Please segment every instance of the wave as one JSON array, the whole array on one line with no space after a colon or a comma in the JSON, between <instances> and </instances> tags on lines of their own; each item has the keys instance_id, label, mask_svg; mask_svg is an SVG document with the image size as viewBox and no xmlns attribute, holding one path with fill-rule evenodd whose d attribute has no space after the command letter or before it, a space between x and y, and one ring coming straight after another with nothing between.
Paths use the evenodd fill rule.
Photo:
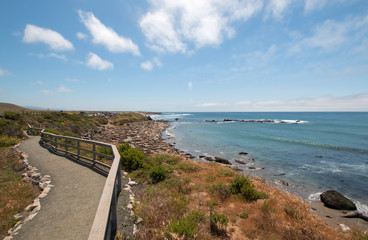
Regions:
<instances>
[{"instance_id":1,"label":"wave","mask_svg":"<svg viewBox=\"0 0 368 240\"><path fill-rule=\"evenodd\" d=\"M169 113L165 114L167 113L164 114L156 114L148 115L152 118L150 119L157 120L166 120L168 121L182 118L184 116L189 116L193 114L185 114Z\"/></svg>"},{"instance_id":2,"label":"wave","mask_svg":"<svg viewBox=\"0 0 368 240\"><path fill-rule=\"evenodd\" d=\"M268 140L280 142L295 144L299 145L303 145L307 146L324 148L328 149L343 150L353 152L364 153L368 153L368 150L357 148L348 147L344 146L339 146L327 144L313 142L309 142L296 140L287 139L275 137L258 136L254 135L245 135L252 138Z\"/></svg>"},{"instance_id":3,"label":"wave","mask_svg":"<svg viewBox=\"0 0 368 240\"><path fill-rule=\"evenodd\" d=\"M211 122L219 124L226 123L239 123L237 122L244 123L266 123L283 124L300 124L309 123L309 121L301 120L287 120L269 119L246 119L242 120L234 119L224 119L223 121L209 120L202 120L205 122Z\"/></svg>"}]
</instances>

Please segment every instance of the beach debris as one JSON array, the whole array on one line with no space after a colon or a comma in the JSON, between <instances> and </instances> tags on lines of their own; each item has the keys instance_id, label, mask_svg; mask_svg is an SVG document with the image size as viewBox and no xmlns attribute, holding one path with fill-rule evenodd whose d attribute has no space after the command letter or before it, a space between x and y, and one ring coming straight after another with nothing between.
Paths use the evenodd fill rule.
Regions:
<instances>
[{"instance_id":1,"label":"beach debris","mask_svg":"<svg viewBox=\"0 0 368 240\"><path fill-rule=\"evenodd\" d=\"M334 190L329 190L325 192L323 192L320 196L321 200L324 204L327 207L340 210L356 210L356 207L354 203L350 200L340 193Z\"/></svg>"},{"instance_id":2,"label":"beach debris","mask_svg":"<svg viewBox=\"0 0 368 240\"><path fill-rule=\"evenodd\" d=\"M343 232L346 233L346 232L350 232L351 230L349 227L344 224L338 224Z\"/></svg>"}]
</instances>

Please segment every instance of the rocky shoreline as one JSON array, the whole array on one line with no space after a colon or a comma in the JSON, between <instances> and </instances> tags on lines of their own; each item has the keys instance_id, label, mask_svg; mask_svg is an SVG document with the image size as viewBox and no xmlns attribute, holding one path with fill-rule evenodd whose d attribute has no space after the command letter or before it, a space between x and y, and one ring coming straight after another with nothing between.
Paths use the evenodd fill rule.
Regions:
<instances>
[{"instance_id":1,"label":"rocky shoreline","mask_svg":"<svg viewBox=\"0 0 368 240\"><path fill-rule=\"evenodd\" d=\"M194 159L195 157L188 153L176 149L174 143L169 144L164 141L162 134L170 125L170 121L159 121L149 120L138 122L128 123L119 125L109 123L105 125L96 133L90 138L94 140L119 145L123 142L128 142L131 146L140 150L147 154L179 154L189 159ZM343 213L342 215L340 211L324 207L322 203L313 202L311 205L311 209L318 215L328 224L332 227L337 227L342 224L343 224L352 228L358 228L364 231L368 230L368 223L362 219L342 218ZM216 162L228 165L232 165L230 161L217 157L215 158L203 156L198 158L209 162ZM240 152L240 155L248 153ZM243 162L236 162L239 164L243 164ZM284 186L288 186L288 184L281 184Z\"/></svg>"},{"instance_id":2,"label":"rocky shoreline","mask_svg":"<svg viewBox=\"0 0 368 240\"><path fill-rule=\"evenodd\" d=\"M94 140L119 145L124 142L128 142L131 146L138 149L147 154L181 154L178 150L174 148L174 144L169 144L165 142L162 137L162 133L165 129L169 127L170 122L164 121L157 121L149 120L145 121L129 123L118 125L120 124L113 124L109 123L103 126L92 138Z\"/></svg>"}]
</instances>

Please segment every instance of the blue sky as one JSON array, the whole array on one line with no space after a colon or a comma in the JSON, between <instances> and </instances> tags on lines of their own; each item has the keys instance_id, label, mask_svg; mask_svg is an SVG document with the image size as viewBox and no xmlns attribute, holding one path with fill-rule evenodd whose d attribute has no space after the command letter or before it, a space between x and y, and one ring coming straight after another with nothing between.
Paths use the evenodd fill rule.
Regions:
<instances>
[{"instance_id":1,"label":"blue sky","mask_svg":"<svg viewBox=\"0 0 368 240\"><path fill-rule=\"evenodd\" d=\"M183 111L368 111L368 2L364 0L168 0L152 0L144 1L122 0L94 1L80 0L48 1L4 0L0 4L0 102L8 102L20 105L73 110Z\"/></svg>"}]
</instances>

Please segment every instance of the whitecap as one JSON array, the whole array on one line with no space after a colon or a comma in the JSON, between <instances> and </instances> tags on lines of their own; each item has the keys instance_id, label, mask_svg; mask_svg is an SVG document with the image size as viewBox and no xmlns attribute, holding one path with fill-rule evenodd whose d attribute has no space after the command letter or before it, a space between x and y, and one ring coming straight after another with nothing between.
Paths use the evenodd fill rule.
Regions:
<instances>
[{"instance_id":1,"label":"whitecap","mask_svg":"<svg viewBox=\"0 0 368 240\"><path fill-rule=\"evenodd\" d=\"M321 196L322 192L317 192L319 193L314 193L309 195L308 198L309 201L320 201L320 194Z\"/></svg>"}]
</instances>

